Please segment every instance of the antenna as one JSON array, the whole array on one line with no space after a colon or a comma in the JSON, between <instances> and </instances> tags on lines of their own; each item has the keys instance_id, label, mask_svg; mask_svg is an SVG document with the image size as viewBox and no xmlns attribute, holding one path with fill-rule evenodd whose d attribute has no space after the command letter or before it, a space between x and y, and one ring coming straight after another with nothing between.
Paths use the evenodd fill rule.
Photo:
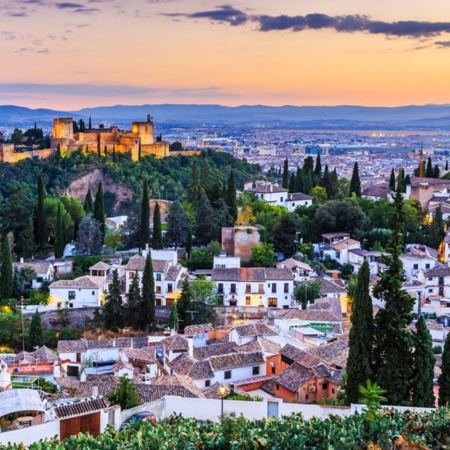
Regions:
<instances>
[{"instance_id":1,"label":"antenna","mask_svg":"<svg viewBox=\"0 0 450 450\"><path fill-rule=\"evenodd\" d=\"M187 311L187 310L184 312L192 314L191 315L191 320L193 323L194 319L194 314L200 312L198 311Z\"/></svg>"}]
</instances>

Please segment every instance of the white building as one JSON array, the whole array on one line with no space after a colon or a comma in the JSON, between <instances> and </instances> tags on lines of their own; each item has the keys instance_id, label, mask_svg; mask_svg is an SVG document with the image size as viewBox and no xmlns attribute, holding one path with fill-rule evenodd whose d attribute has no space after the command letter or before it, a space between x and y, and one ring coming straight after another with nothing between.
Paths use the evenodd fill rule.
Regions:
<instances>
[{"instance_id":1,"label":"white building","mask_svg":"<svg viewBox=\"0 0 450 450\"><path fill-rule=\"evenodd\" d=\"M292 270L287 268L213 268L211 279L217 283L217 293L222 299L224 305L235 306L259 306L268 307L289 308L293 301L294 281Z\"/></svg>"},{"instance_id":2,"label":"white building","mask_svg":"<svg viewBox=\"0 0 450 450\"><path fill-rule=\"evenodd\" d=\"M294 277L294 281L299 282L308 279L316 273L314 271L309 264L289 258L289 259L277 263L277 268L286 268L291 269Z\"/></svg>"},{"instance_id":3,"label":"white building","mask_svg":"<svg viewBox=\"0 0 450 450\"><path fill-rule=\"evenodd\" d=\"M332 259L342 265L349 263L349 250L361 249L361 245L359 241L351 238L349 233L342 232L322 234L323 242L316 245L320 259L324 259L328 255Z\"/></svg>"},{"instance_id":4,"label":"white building","mask_svg":"<svg viewBox=\"0 0 450 450\"><path fill-rule=\"evenodd\" d=\"M371 251L360 249L352 249L348 251L348 263L352 265L353 272L357 273L361 267L363 263L367 260L369 264L370 275L375 275L381 271L384 266L381 262L382 255L387 255L389 254L377 251Z\"/></svg>"},{"instance_id":5,"label":"white building","mask_svg":"<svg viewBox=\"0 0 450 450\"><path fill-rule=\"evenodd\" d=\"M34 261L24 262L21 258L21 262L17 263L13 263L13 270L16 266L19 270L25 267L29 267L35 271L37 276L36 279L32 280L32 289L38 289L42 286L42 282L45 281L51 282L54 278L55 270L51 262L45 261Z\"/></svg>"},{"instance_id":6,"label":"white building","mask_svg":"<svg viewBox=\"0 0 450 450\"><path fill-rule=\"evenodd\" d=\"M427 271L434 268L438 262L434 258L430 257L424 257L418 256L401 254L400 258L403 264L403 269L406 279L407 280L416 279L419 275L420 271Z\"/></svg>"},{"instance_id":7,"label":"white building","mask_svg":"<svg viewBox=\"0 0 450 450\"><path fill-rule=\"evenodd\" d=\"M254 188L248 189L248 192L254 193L255 197L265 201L273 206L281 206L287 208L291 212L295 210L299 206L311 206L312 204L313 198L302 193L289 193L288 190L280 187L271 183L263 183L265 184L260 184Z\"/></svg>"},{"instance_id":8,"label":"white building","mask_svg":"<svg viewBox=\"0 0 450 450\"><path fill-rule=\"evenodd\" d=\"M220 256L214 256L213 263L213 268L240 268L240 262L241 262L239 257L226 256L225 254L221 254Z\"/></svg>"}]
</instances>

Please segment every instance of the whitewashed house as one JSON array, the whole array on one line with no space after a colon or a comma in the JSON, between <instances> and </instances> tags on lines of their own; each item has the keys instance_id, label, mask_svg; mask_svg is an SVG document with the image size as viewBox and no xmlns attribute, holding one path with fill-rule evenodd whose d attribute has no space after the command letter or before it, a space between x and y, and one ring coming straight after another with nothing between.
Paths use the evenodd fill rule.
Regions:
<instances>
[{"instance_id":1,"label":"whitewashed house","mask_svg":"<svg viewBox=\"0 0 450 450\"><path fill-rule=\"evenodd\" d=\"M271 183L263 183L265 184L260 184L253 188L248 189L248 192L252 192L256 198L263 200L273 206L281 206L287 208L289 212L295 211L296 208L300 206L311 206L314 198L302 193L291 193L287 190Z\"/></svg>"},{"instance_id":2,"label":"whitewashed house","mask_svg":"<svg viewBox=\"0 0 450 450\"><path fill-rule=\"evenodd\" d=\"M48 261L35 261L23 262L23 258L19 263L13 263L13 270L16 266L20 270L21 268L28 267L35 271L37 276L32 282L31 289L39 289L44 281L51 282L54 278L55 273L55 269L52 263Z\"/></svg>"},{"instance_id":3,"label":"whitewashed house","mask_svg":"<svg viewBox=\"0 0 450 450\"><path fill-rule=\"evenodd\" d=\"M416 279L419 275L420 271L428 271L436 266L437 262L435 259L430 256L417 256L405 254L401 254L400 258L403 264L403 269L406 279L407 280Z\"/></svg>"},{"instance_id":4,"label":"whitewashed house","mask_svg":"<svg viewBox=\"0 0 450 450\"><path fill-rule=\"evenodd\" d=\"M289 258L281 262L277 263L277 268L283 269L288 268L286 269L291 269L294 277L294 281L298 282L303 281L310 278L314 273L314 271L309 264Z\"/></svg>"}]
</instances>

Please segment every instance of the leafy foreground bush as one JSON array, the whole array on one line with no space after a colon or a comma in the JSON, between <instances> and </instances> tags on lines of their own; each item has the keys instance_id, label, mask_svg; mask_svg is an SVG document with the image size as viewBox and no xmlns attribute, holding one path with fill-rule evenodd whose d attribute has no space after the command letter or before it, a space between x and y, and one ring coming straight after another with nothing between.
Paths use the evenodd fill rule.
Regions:
<instances>
[{"instance_id":1,"label":"leafy foreground bush","mask_svg":"<svg viewBox=\"0 0 450 450\"><path fill-rule=\"evenodd\" d=\"M298 413L279 420L264 420L248 421L242 417L238 418L227 416L219 423L202 423L179 416L173 416L154 425L148 421L138 421L121 432L110 429L96 438L86 435L74 436L60 444L57 440L46 442L41 441L30 446L30 450L101 450L144 449L158 450L193 449L240 449L308 449L312 450L383 449L450 449L450 408L443 408L429 413L399 412L387 411L379 412L375 420L370 420L364 415L356 415L349 417L332 416L324 420L319 419L305 420ZM8 449L24 450L24 445L11 445Z\"/></svg>"}]
</instances>

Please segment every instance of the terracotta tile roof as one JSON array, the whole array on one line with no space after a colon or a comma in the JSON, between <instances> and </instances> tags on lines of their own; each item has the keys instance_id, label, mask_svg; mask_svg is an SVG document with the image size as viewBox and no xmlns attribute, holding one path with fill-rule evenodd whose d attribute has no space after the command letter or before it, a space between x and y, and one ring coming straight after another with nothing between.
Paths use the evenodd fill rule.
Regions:
<instances>
[{"instance_id":1,"label":"terracotta tile roof","mask_svg":"<svg viewBox=\"0 0 450 450\"><path fill-rule=\"evenodd\" d=\"M156 386L170 386L174 387L176 386L183 387L196 397L199 398L203 398L203 394L190 377L179 375L174 374L172 375L168 375L159 377L153 380L152 381L151 385Z\"/></svg>"},{"instance_id":2,"label":"terracotta tile roof","mask_svg":"<svg viewBox=\"0 0 450 450\"><path fill-rule=\"evenodd\" d=\"M85 352L87 349L87 341L85 340L59 340L57 346L57 351L59 354L62 353L78 353Z\"/></svg>"},{"instance_id":3,"label":"terracotta tile roof","mask_svg":"<svg viewBox=\"0 0 450 450\"><path fill-rule=\"evenodd\" d=\"M440 263L437 263L435 267L425 272L424 275L426 277L443 277L450 276L450 267Z\"/></svg>"},{"instance_id":4,"label":"terracotta tile roof","mask_svg":"<svg viewBox=\"0 0 450 450\"><path fill-rule=\"evenodd\" d=\"M281 193L288 192L288 190L272 184L268 183L267 184L263 184L259 185L254 188L248 189L249 192L260 193L260 194L269 193Z\"/></svg>"},{"instance_id":5,"label":"terracotta tile roof","mask_svg":"<svg viewBox=\"0 0 450 450\"><path fill-rule=\"evenodd\" d=\"M196 361L189 372L188 376L194 380L201 380L210 379L214 378L214 374L211 367L210 362L206 360L202 361Z\"/></svg>"},{"instance_id":6,"label":"terracotta tile roof","mask_svg":"<svg viewBox=\"0 0 450 450\"><path fill-rule=\"evenodd\" d=\"M311 278L311 279L303 281L298 284L298 286L302 286L305 284L309 284L316 281L320 283L321 285L321 294L325 296L325 295L330 294L343 294L347 293L346 289L345 289L337 284L336 282L322 278Z\"/></svg>"},{"instance_id":7,"label":"terracotta tile roof","mask_svg":"<svg viewBox=\"0 0 450 450\"><path fill-rule=\"evenodd\" d=\"M102 397L92 399L92 398L83 399L66 404L55 405L54 410L57 418L62 419L75 416L79 416L88 414L99 411L108 407L109 404L106 398Z\"/></svg>"},{"instance_id":8,"label":"terracotta tile roof","mask_svg":"<svg viewBox=\"0 0 450 450\"><path fill-rule=\"evenodd\" d=\"M278 263L277 262L277 267L280 268L287 268L292 270L293 269L299 268L303 270L310 271L314 270L306 263L299 261L292 259L294 258L290 258L285 260Z\"/></svg>"},{"instance_id":9,"label":"terracotta tile roof","mask_svg":"<svg viewBox=\"0 0 450 450\"><path fill-rule=\"evenodd\" d=\"M290 201L296 201L309 200L313 200L313 198L305 194L301 193L290 193L292 194L288 194L287 200Z\"/></svg>"},{"instance_id":10,"label":"terracotta tile roof","mask_svg":"<svg viewBox=\"0 0 450 450\"><path fill-rule=\"evenodd\" d=\"M214 330L214 328L211 323L207 323L209 324L201 324L186 326L184 329L184 333L189 335L193 335L199 332L205 334L206 334L210 331Z\"/></svg>"},{"instance_id":11,"label":"terracotta tile roof","mask_svg":"<svg viewBox=\"0 0 450 450\"><path fill-rule=\"evenodd\" d=\"M180 335L176 334L172 336L161 341L161 343L163 346L165 353L167 353L170 351L188 351L189 349L189 344L187 340L183 337Z\"/></svg>"},{"instance_id":12,"label":"terracotta tile roof","mask_svg":"<svg viewBox=\"0 0 450 450\"><path fill-rule=\"evenodd\" d=\"M241 268L240 271L240 280L243 281L265 281L265 269L263 268Z\"/></svg>"},{"instance_id":13,"label":"terracotta tile roof","mask_svg":"<svg viewBox=\"0 0 450 450\"><path fill-rule=\"evenodd\" d=\"M212 270L212 274L211 276L212 280L219 281L240 281L241 276L240 278L241 269L239 268L215 268Z\"/></svg>"},{"instance_id":14,"label":"terracotta tile roof","mask_svg":"<svg viewBox=\"0 0 450 450\"><path fill-rule=\"evenodd\" d=\"M103 270L108 271L111 267L110 265L101 261L98 262L89 268L89 270Z\"/></svg>"},{"instance_id":15,"label":"terracotta tile roof","mask_svg":"<svg viewBox=\"0 0 450 450\"><path fill-rule=\"evenodd\" d=\"M150 346L145 348L133 349L129 349L123 350L128 358L130 363L134 366L150 365L156 363L156 358L155 353L157 349L162 348L162 346Z\"/></svg>"},{"instance_id":16,"label":"terracotta tile roof","mask_svg":"<svg viewBox=\"0 0 450 450\"><path fill-rule=\"evenodd\" d=\"M330 373L329 367L323 364L320 364L316 366L312 366L311 368L314 374L319 378L330 377L331 375L331 371Z\"/></svg>"},{"instance_id":17,"label":"terracotta tile roof","mask_svg":"<svg viewBox=\"0 0 450 450\"><path fill-rule=\"evenodd\" d=\"M274 335L278 335L278 330L275 326L271 325L261 322L257 322L255 323L251 323L242 325L238 325L233 328L237 333L241 337L255 336Z\"/></svg>"},{"instance_id":18,"label":"terracotta tile roof","mask_svg":"<svg viewBox=\"0 0 450 450\"><path fill-rule=\"evenodd\" d=\"M261 352L262 348L257 339L255 339L243 345L235 345L234 349L235 349L236 352Z\"/></svg>"},{"instance_id":19,"label":"terracotta tile roof","mask_svg":"<svg viewBox=\"0 0 450 450\"><path fill-rule=\"evenodd\" d=\"M192 367L195 362L195 360L185 353L183 353L171 361L167 364L176 374L181 375L189 376L189 373Z\"/></svg>"},{"instance_id":20,"label":"terracotta tile roof","mask_svg":"<svg viewBox=\"0 0 450 450\"><path fill-rule=\"evenodd\" d=\"M76 391L81 380L77 377L54 377L55 380L62 390L71 390Z\"/></svg>"},{"instance_id":21,"label":"terracotta tile roof","mask_svg":"<svg viewBox=\"0 0 450 450\"><path fill-rule=\"evenodd\" d=\"M133 365L128 362L119 361L114 364L113 364L112 368L114 372L118 371L125 368L129 370L134 371L134 369Z\"/></svg>"},{"instance_id":22,"label":"terracotta tile roof","mask_svg":"<svg viewBox=\"0 0 450 450\"><path fill-rule=\"evenodd\" d=\"M22 263L19 262L13 263L13 268L18 267L16 268L20 269L24 267L28 267L33 268L37 275L46 275L49 271L51 268L52 264L51 262L43 261L31 261Z\"/></svg>"},{"instance_id":23,"label":"terracotta tile roof","mask_svg":"<svg viewBox=\"0 0 450 450\"><path fill-rule=\"evenodd\" d=\"M281 349L281 345L277 343L271 341L260 336L257 339L264 353L275 355L279 353Z\"/></svg>"},{"instance_id":24,"label":"terracotta tile roof","mask_svg":"<svg viewBox=\"0 0 450 450\"><path fill-rule=\"evenodd\" d=\"M183 267L179 264L177 264L170 267L169 268L165 277L166 280L169 281L176 281L183 269Z\"/></svg>"},{"instance_id":25,"label":"terracotta tile roof","mask_svg":"<svg viewBox=\"0 0 450 450\"><path fill-rule=\"evenodd\" d=\"M125 267L127 271L134 271L136 270L144 272L146 258L139 255L135 255L130 258L128 263ZM171 261L165 260L160 260L152 259L153 268L154 272L165 273L170 262Z\"/></svg>"},{"instance_id":26,"label":"terracotta tile roof","mask_svg":"<svg viewBox=\"0 0 450 450\"><path fill-rule=\"evenodd\" d=\"M355 246L360 245L360 241L353 239L350 238L343 241L337 242L339 243L331 244L330 246L337 250L339 250L341 251L346 249L348 245L349 248Z\"/></svg>"},{"instance_id":27,"label":"terracotta tile roof","mask_svg":"<svg viewBox=\"0 0 450 450\"><path fill-rule=\"evenodd\" d=\"M327 364L330 365L345 368L347 363L349 348L348 343L342 340L336 340L330 343L313 348L309 351L315 355Z\"/></svg>"},{"instance_id":28,"label":"terracotta tile roof","mask_svg":"<svg viewBox=\"0 0 450 450\"><path fill-rule=\"evenodd\" d=\"M344 369L340 370L339 369L329 368L330 373L331 375L327 377L327 379L328 381L337 385L338 385L341 383L342 375L343 374L345 370Z\"/></svg>"},{"instance_id":29,"label":"terracotta tile roof","mask_svg":"<svg viewBox=\"0 0 450 450\"><path fill-rule=\"evenodd\" d=\"M209 359L213 371L227 370L236 368L254 366L262 364L265 362L263 356L261 352L255 352L253 353L238 353L220 356L213 357Z\"/></svg>"},{"instance_id":30,"label":"terracotta tile roof","mask_svg":"<svg viewBox=\"0 0 450 450\"><path fill-rule=\"evenodd\" d=\"M103 377L101 378L89 378L96 375L87 375L86 381L80 382L77 388L76 392L75 397L79 398L88 397L92 397L94 390L95 386L98 390L98 394L107 398L117 387L120 383L120 378L112 375L96 376L97 377Z\"/></svg>"},{"instance_id":31,"label":"terracotta tile roof","mask_svg":"<svg viewBox=\"0 0 450 450\"><path fill-rule=\"evenodd\" d=\"M16 363L20 363L18 362L24 363L28 363L32 364L36 362L36 359L32 353L24 351L25 352L21 352L15 355L13 362Z\"/></svg>"},{"instance_id":32,"label":"terracotta tile roof","mask_svg":"<svg viewBox=\"0 0 450 450\"><path fill-rule=\"evenodd\" d=\"M280 350L280 354L284 356L306 368L310 368L318 365L322 362L317 356L315 356L311 353L307 352L295 347L291 344L287 344Z\"/></svg>"},{"instance_id":33,"label":"terracotta tile roof","mask_svg":"<svg viewBox=\"0 0 450 450\"><path fill-rule=\"evenodd\" d=\"M308 382L315 378L315 374L296 363L294 363L286 369L279 374L276 378L276 382L292 392L295 392Z\"/></svg>"},{"instance_id":34,"label":"terracotta tile roof","mask_svg":"<svg viewBox=\"0 0 450 450\"><path fill-rule=\"evenodd\" d=\"M261 382L265 382L269 380L274 378L273 376L269 375L262 375L260 376L255 377L239 380L234 382L235 387L240 387L255 383Z\"/></svg>"},{"instance_id":35,"label":"terracotta tile roof","mask_svg":"<svg viewBox=\"0 0 450 450\"><path fill-rule=\"evenodd\" d=\"M91 276L87 275L71 280L60 280L55 282L50 285L50 288L57 288L90 289L98 289L102 287L105 283L105 277Z\"/></svg>"},{"instance_id":36,"label":"terracotta tile roof","mask_svg":"<svg viewBox=\"0 0 450 450\"><path fill-rule=\"evenodd\" d=\"M175 396L187 398L204 398L204 396L199 390L199 396L185 387L180 385L172 386L148 384L136 384L136 391L138 395L140 403L146 403L154 401L159 399L165 396Z\"/></svg>"},{"instance_id":37,"label":"terracotta tile roof","mask_svg":"<svg viewBox=\"0 0 450 450\"><path fill-rule=\"evenodd\" d=\"M287 280L285 281L293 280L293 277L292 270L285 268L266 268L265 271L265 279L268 280Z\"/></svg>"},{"instance_id":38,"label":"terracotta tile roof","mask_svg":"<svg viewBox=\"0 0 450 450\"><path fill-rule=\"evenodd\" d=\"M53 363L54 361L59 359L58 353L45 346L42 346L37 350L33 352L32 353L36 360L40 362L49 362Z\"/></svg>"},{"instance_id":39,"label":"terracotta tile roof","mask_svg":"<svg viewBox=\"0 0 450 450\"><path fill-rule=\"evenodd\" d=\"M271 377L271 379L270 379L261 385L261 389L269 394L273 396L275 396L276 381L275 377Z\"/></svg>"},{"instance_id":40,"label":"terracotta tile roof","mask_svg":"<svg viewBox=\"0 0 450 450\"><path fill-rule=\"evenodd\" d=\"M222 343L200 347L194 347L193 351L193 355L195 359L200 360L207 359L211 357L216 356L232 353L235 353L235 344L228 342L226 343Z\"/></svg>"},{"instance_id":41,"label":"terracotta tile roof","mask_svg":"<svg viewBox=\"0 0 450 450\"><path fill-rule=\"evenodd\" d=\"M371 186L373 187L368 187L363 190L361 194L364 198L364 196L369 197L389 197L394 193L391 189L383 187L375 186Z\"/></svg>"}]
</instances>

